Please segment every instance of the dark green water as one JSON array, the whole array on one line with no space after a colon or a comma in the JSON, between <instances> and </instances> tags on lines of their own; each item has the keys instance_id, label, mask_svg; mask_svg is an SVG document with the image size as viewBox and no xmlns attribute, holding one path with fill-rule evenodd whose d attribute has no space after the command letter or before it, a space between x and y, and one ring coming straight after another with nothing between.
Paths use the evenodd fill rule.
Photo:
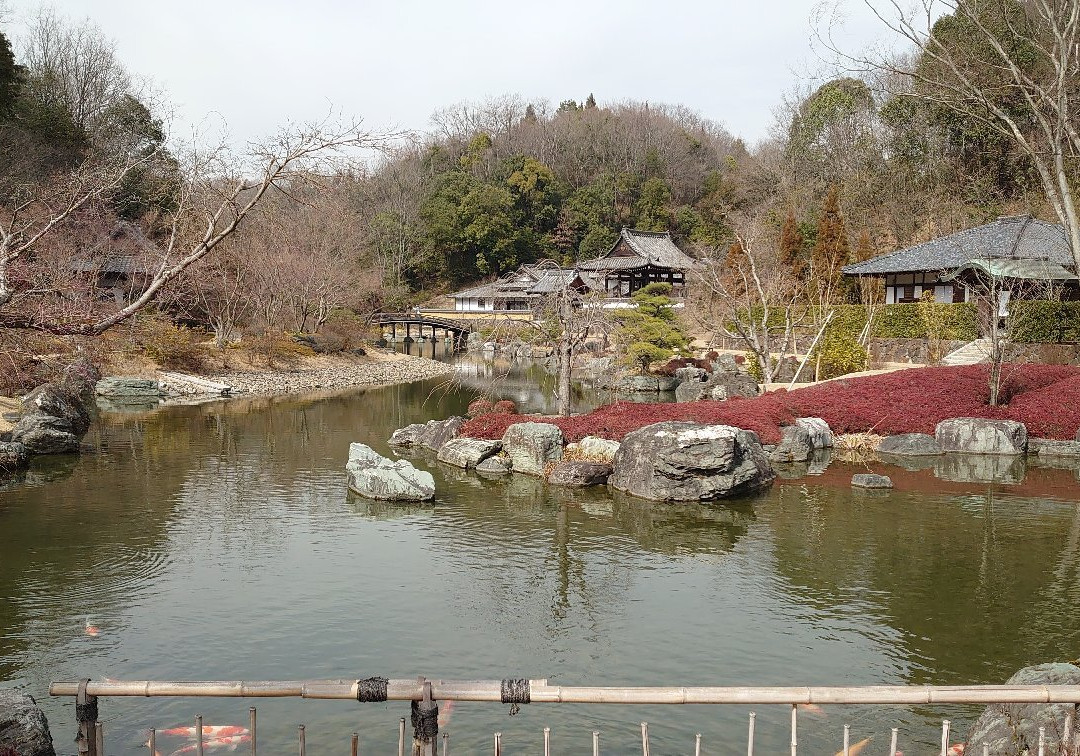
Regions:
<instances>
[{"instance_id":1,"label":"dark green water","mask_svg":"<svg viewBox=\"0 0 1080 756\"><path fill-rule=\"evenodd\" d=\"M1031 468L1022 484L966 483L890 468L899 488L886 495L858 494L846 486L853 467L833 464L821 475L783 481L761 497L712 506L659 506L599 491L567 492L522 477L493 483L443 466L419 453L413 461L435 474L439 494L433 507L405 507L371 503L347 494L343 470L350 441L363 441L388 454L385 439L396 426L463 411L470 392L432 393L433 384L416 384L328 397L236 401L132 415L105 415L88 436L93 452L37 466L23 482L0 491L0 685L25 688L44 704L60 753L72 753L73 704L45 695L50 680L106 676L124 679L269 679L389 677L475 678L546 677L557 684L751 684L998 683L1024 664L1080 657L1080 520L1074 471ZM744 750L747 709L739 707L584 707L531 705L510 719L504 706L463 703L454 709L448 728L455 753L479 753L499 730L507 753L538 753L542 727L551 725L556 753L585 753L597 728L604 753L640 752L639 721L649 720L654 753L690 753L698 731L710 755ZM264 700L259 703L261 753L295 753L295 724L306 723L309 754L346 752L349 733L359 728L364 754L392 753L397 719L408 714L407 705ZM889 727L899 726L905 753L931 753L943 715L963 729L971 708L846 708L800 717L800 741L807 754L839 751L843 724L851 723L853 742L874 734L868 753L887 753ZM101 699L109 754L141 754L145 728L188 724L198 712L211 724L245 724L249 700ZM757 706L759 751L775 754L786 748L788 711ZM524 382L502 388L528 410L548 400ZM96 638L83 633L87 616L101 631ZM163 755L184 743L161 741Z\"/></svg>"}]
</instances>

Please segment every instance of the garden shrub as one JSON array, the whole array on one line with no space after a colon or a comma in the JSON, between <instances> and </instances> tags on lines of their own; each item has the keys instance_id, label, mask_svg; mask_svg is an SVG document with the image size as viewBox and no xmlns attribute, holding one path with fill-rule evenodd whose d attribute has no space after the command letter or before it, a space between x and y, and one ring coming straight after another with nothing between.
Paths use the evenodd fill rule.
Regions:
<instances>
[{"instance_id":1,"label":"garden shrub","mask_svg":"<svg viewBox=\"0 0 1080 756\"><path fill-rule=\"evenodd\" d=\"M1040 300L1013 300L1009 307L1010 313L1009 336L1011 341L1019 343L1056 343L1080 341L1080 302L1071 301L1063 302Z\"/></svg>"},{"instance_id":2,"label":"garden shrub","mask_svg":"<svg viewBox=\"0 0 1080 756\"><path fill-rule=\"evenodd\" d=\"M206 336L189 328L175 325L162 316L148 315L138 319L133 325L131 346L165 369L198 372L203 368L207 352L199 341Z\"/></svg>"}]
</instances>

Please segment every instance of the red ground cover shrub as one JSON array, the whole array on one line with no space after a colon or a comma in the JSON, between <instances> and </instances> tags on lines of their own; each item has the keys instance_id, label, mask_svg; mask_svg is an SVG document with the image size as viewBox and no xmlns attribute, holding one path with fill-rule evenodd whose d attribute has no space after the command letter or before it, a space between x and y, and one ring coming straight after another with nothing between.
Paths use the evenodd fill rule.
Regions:
<instances>
[{"instance_id":1,"label":"red ground cover shrub","mask_svg":"<svg viewBox=\"0 0 1080 756\"><path fill-rule=\"evenodd\" d=\"M517 412L517 408L516 403L511 400L502 400L495 402L492 411L496 413L509 414L513 414Z\"/></svg>"},{"instance_id":2,"label":"red ground cover shrub","mask_svg":"<svg viewBox=\"0 0 1080 756\"><path fill-rule=\"evenodd\" d=\"M788 392L778 391L751 399L651 404L618 401L587 414L566 418L503 414L485 414L466 422L461 435L492 439L501 438L507 427L515 422L550 422L560 427L569 442L590 435L620 440L632 430L664 420L688 420L710 424L727 424L757 432L763 443L777 443L781 426L793 423L796 417L822 417L836 433L871 432L887 435L912 432L933 433L939 421L955 417L977 417L1011 419L1027 424L1030 435L1071 440L1080 426L1080 368L1073 366L1029 365L1004 365L1002 395L1012 398L1008 406L989 407L988 365L936 367L905 370L887 374L832 381Z\"/></svg>"}]
</instances>

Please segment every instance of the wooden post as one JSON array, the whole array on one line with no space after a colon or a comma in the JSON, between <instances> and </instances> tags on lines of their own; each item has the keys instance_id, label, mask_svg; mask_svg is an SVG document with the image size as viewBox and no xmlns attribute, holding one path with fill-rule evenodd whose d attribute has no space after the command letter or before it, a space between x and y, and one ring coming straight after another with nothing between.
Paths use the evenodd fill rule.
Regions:
<instances>
[{"instance_id":1,"label":"wooden post","mask_svg":"<svg viewBox=\"0 0 1080 756\"><path fill-rule=\"evenodd\" d=\"M844 756L850 756L850 727L847 723L843 727L843 752Z\"/></svg>"},{"instance_id":2,"label":"wooden post","mask_svg":"<svg viewBox=\"0 0 1080 756\"><path fill-rule=\"evenodd\" d=\"M257 736L257 715L255 707L250 707L249 712L250 751L251 756L256 756L257 750L256 740Z\"/></svg>"},{"instance_id":3,"label":"wooden post","mask_svg":"<svg viewBox=\"0 0 1080 756\"><path fill-rule=\"evenodd\" d=\"M947 756L950 725L950 720L943 720L942 728L940 756Z\"/></svg>"},{"instance_id":4,"label":"wooden post","mask_svg":"<svg viewBox=\"0 0 1080 756\"><path fill-rule=\"evenodd\" d=\"M642 756L650 756L649 746L648 723L646 722L641 722L642 750Z\"/></svg>"},{"instance_id":5,"label":"wooden post","mask_svg":"<svg viewBox=\"0 0 1080 756\"><path fill-rule=\"evenodd\" d=\"M1039 726L1038 752L1038 756L1045 756L1045 726Z\"/></svg>"},{"instance_id":6,"label":"wooden post","mask_svg":"<svg viewBox=\"0 0 1080 756\"><path fill-rule=\"evenodd\" d=\"M305 726L301 723L298 727L298 740L299 756L306 756L306 745Z\"/></svg>"},{"instance_id":7,"label":"wooden post","mask_svg":"<svg viewBox=\"0 0 1080 756\"><path fill-rule=\"evenodd\" d=\"M544 752L544 756L550 756L550 727L543 727Z\"/></svg>"},{"instance_id":8,"label":"wooden post","mask_svg":"<svg viewBox=\"0 0 1080 756\"><path fill-rule=\"evenodd\" d=\"M449 733L442 733L442 744L443 748L442 752L443 756L449 756L450 751L449 746Z\"/></svg>"},{"instance_id":9,"label":"wooden post","mask_svg":"<svg viewBox=\"0 0 1080 756\"><path fill-rule=\"evenodd\" d=\"M203 756L204 751L203 740L203 731L202 727L203 719L201 714L196 716L195 725L196 747L196 752L197 756Z\"/></svg>"},{"instance_id":10,"label":"wooden post","mask_svg":"<svg viewBox=\"0 0 1080 756\"><path fill-rule=\"evenodd\" d=\"M85 689L90 680L86 679L79 682L76 698L76 718L78 722L78 732L76 737L77 749L80 756L104 756L98 751L96 737L96 726L98 717L97 698L88 694Z\"/></svg>"},{"instance_id":11,"label":"wooden post","mask_svg":"<svg viewBox=\"0 0 1080 756\"><path fill-rule=\"evenodd\" d=\"M755 729L756 719L756 712L750 712L749 717L748 745L747 750L747 756L753 756L754 752Z\"/></svg>"},{"instance_id":12,"label":"wooden post","mask_svg":"<svg viewBox=\"0 0 1080 756\"><path fill-rule=\"evenodd\" d=\"M495 732L494 735L493 750L494 756L502 756L501 743L501 732Z\"/></svg>"},{"instance_id":13,"label":"wooden post","mask_svg":"<svg viewBox=\"0 0 1080 756\"><path fill-rule=\"evenodd\" d=\"M896 756L898 743L898 728L892 728L891 733L890 756Z\"/></svg>"},{"instance_id":14,"label":"wooden post","mask_svg":"<svg viewBox=\"0 0 1080 756\"><path fill-rule=\"evenodd\" d=\"M600 731L592 731L593 752L593 756L599 756L600 753L599 742Z\"/></svg>"},{"instance_id":15,"label":"wooden post","mask_svg":"<svg viewBox=\"0 0 1080 756\"><path fill-rule=\"evenodd\" d=\"M351 737L350 750L350 756L359 756L359 744L358 733L354 732Z\"/></svg>"},{"instance_id":16,"label":"wooden post","mask_svg":"<svg viewBox=\"0 0 1080 756\"><path fill-rule=\"evenodd\" d=\"M100 721L95 723L95 743L99 756L104 756L105 752L104 744L103 725Z\"/></svg>"},{"instance_id":17,"label":"wooden post","mask_svg":"<svg viewBox=\"0 0 1080 756\"><path fill-rule=\"evenodd\" d=\"M702 737L701 733L697 733L695 740L695 756L701 756L701 743Z\"/></svg>"},{"instance_id":18,"label":"wooden post","mask_svg":"<svg viewBox=\"0 0 1080 756\"><path fill-rule=\"evenodd\" d=\"M149 752L149 756L156 756L156 732L154 728L150 728L148 740L147 744Z\"/></svg>"},{"instance_id":19,"label":"wooden post","mask_svg":"<svg viewBox=\"0 0 1080 756\"><path fill-rule=\"evenodd\" d=\"M399 725L399 733L398 756L405 756L405 718L400 718Z\"/></svg>"}]
</instances>

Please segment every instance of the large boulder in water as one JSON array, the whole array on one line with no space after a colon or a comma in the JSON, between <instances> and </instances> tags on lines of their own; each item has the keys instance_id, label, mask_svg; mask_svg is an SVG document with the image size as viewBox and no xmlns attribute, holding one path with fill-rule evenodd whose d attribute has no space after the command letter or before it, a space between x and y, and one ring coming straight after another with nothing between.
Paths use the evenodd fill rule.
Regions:
<instances>
[{"instance_id":1,"label":"large boulder in water","mask_svg":"<svg viewBox=\"0 0 1080 756\"><path fill-rule=\"evenodd\" d=\"M11 473L27 466L29 462L29 452L23 444L16 442L0 442L0 474Z\"/></svg>"},{"instance_id":2,"label":"large boulder in water","mask_svg":"<svg viewBox=\"0 0 1080 756\"><path fill-rule=\"evenodd\" d=\"M438 452L447 441L457 437L461 427L465 422L465 418L458 416L454 416L443 420L432 420L422 423L412 424L397 430L392 434L388 442L391 446L400 448L421 447Z\"/></svg>"},{"instance_id":3,"label":"large boulder in water","mask_svg":"<svg viewBox=\"0 0 1080 756\"><path fill-rule=\"evenodd\" d=\"M1025 455L1027 444L1027 429L1023 423L1007 420L995 420L980 418L952 418L941 422L936 426L935 437L945 452L955 452L971 454L1004 455Z\"/></svg>"},{"instance_id":4,"label":"large boulder in water","mask_svg":"<svg viewBox=\"0 0 1080 756\"><path fill-rule=\"evenodd\" d=\"M791 425L781 428L781 441L769 454L771 461L779 463L806 462L809 458L813 450L812 438L808 429L801 425Z\"/></svg>"},{"instance_id":5,"label":"large boulder in water","mask_svg":"<svg viewBox=\"0 0 1080 756\"><path fill-rule=\"evenodd\" d=\"M442 462L466 469L473 469L481 462L500 451L502 447L501 441L495 440L485 440L459 437L446 442L438 452L437 459Z\"/></svg>"},{"instance_id":6,"label":"large boulder in water","mask_svg":"<svg viewBox=\"0 0 1080 756\"><path fill-rule=\"evenodd\" d=\"M124 399L128 398L143 399L162 398L165 394L157 380L132 377L111 376L100 379L95 385L95 395L100 396Z\"/></svg>"},{"instance_id":7,"label":"large boulder in water","mask_svg":"<svg viewBox=\"0 0 1080 756\"><path fill-rule=\"evenodd\" d=\"M927 434L917 433L908 433L884 437L877 449L878 453L882 454L900 456L936 456L944 453L942 447L934 437Z\"/></svg>"},{"instance_id":8,"label":"large boulder in water","mask_svg":"<svg viewBox=\"0 0 1080 756\"><path fill-rule=\"evenodd\" d=\"M82 434L76 432L68 419L38 412L34 412L23 416L15 425L11 432L11 440L22 444L32 454L56 454L73 453L79 450Z\"/></svg>"},{"instance_id":9,"label":"large boulder in water","mask_svg":"<svg viewBox=\"0 0 1080 756\"><path fill-rule=\"evenodd\" d=\"M812 449L817 450L831 448L834 446L834 436L828 424L824 419L815 417L802 417L796 419L796 425L803 428L808 432Z\"/></svg>"},{"instance_id":10,"label":"large boulder in water","mask_svg":"<svg viewBox=\"0 0 1080 756\"><path fill-rule=\"evenodd\" d=\"M756 435L752 432L725 425L707 425L683 421L666 421L641 428L626 435L615 457L609 484L615 488L643 498L660 501L698 501L733 496L758 490L771 484L776 475Z\"/></svg>"},{"instance_id":11,"label":"large boulder in water","mask_svg":"<svg viewBox=\"0 0 1080 756\"><path fill-rule=\"evenodd\" d=\"M987 745L991 754L1006 756L1038 753L1039 727L1045 727L1045 752L1049 754L1063 753L1061 744L1069 711L1074 708L1072 704L998 704L988 706L969 731L963 752L979 755ZM1080 666L1069 663L1047 663L1021 669L1007 681L1006 685L1080 685ZM1080 723L1075 716L1072 720L1073 731L1070 742L1076 744L1080 735Z\"/></svg>"},{"instance_id":12,"label":"large boulder in water","mask_svg":"<svg viewBox=\"0 0 1080 756\"><path fill-rule=\"evenodd\" d=\"M509 425L502 438L502 449L510 458L515 472L539 476L543 476L548 463L556 462L562 459L563 449L563 434L559 427L549 423L526 422Z\"/></svg>"},{"instance_id":13,"label":"large boulder in water","mask_svg":"<svg viewBox=\"0 0 1080 756\"><path fill-rule=\"evenodd\" d=\"M426 501L433 498L435 491L433 475L425 471L418 470L407 460L391 460L378 454L368 446L358 443L352 443L349 450L349 460L346 467L349 478L349 488L361 495L373 499L395 501Z\"/></svg>"},{"instance_id":14,"label":"large boulder in water","mask_svg":"<svg viewBox=\"0 0 1080 756\"><path fill-rule=\"evenodd\" d=\"M562 461L555 465L548 478L548 482L554 485L569 487L588 487L606 484L612 471L612 465L605 463L578 461Z\"/></svg>"},{"instance_id":15,"label":"large boulder in water","mask_svg":"<svg viewBox=\"0 0 1080 756\"><path fill-rule=\"evenodd\" d=\"M9 689L0 689L0 754L14 754L18 756L55 756L55 752L45 716L32 697Z\"/></svg>"},{"instance_id":16,"label":"large boulder in water","mask_svg":"<svg viewBox=\"0 0 1080 756\"><path fill-rule=\"evenodd\" d=\"M91 422L90 412L79 396L68 391L53 382L40 385L23 399L24 415L40 414L62 419L70 431L81 438L89 429Z\"/></svg>"}]
</instances>

